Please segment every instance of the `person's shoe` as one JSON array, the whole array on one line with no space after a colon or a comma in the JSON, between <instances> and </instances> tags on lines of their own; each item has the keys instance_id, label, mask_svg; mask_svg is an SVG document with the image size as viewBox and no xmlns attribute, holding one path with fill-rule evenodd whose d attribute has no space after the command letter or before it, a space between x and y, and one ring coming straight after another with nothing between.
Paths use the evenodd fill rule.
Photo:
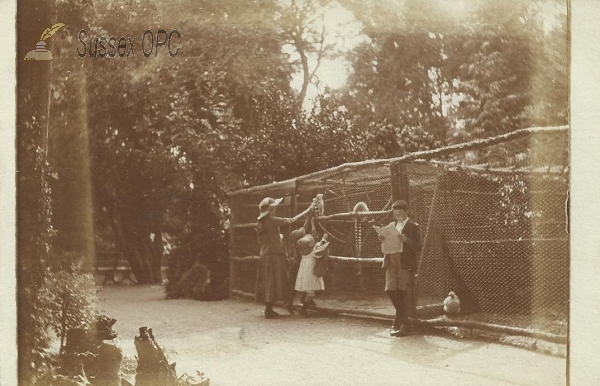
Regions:
<instances>
[{"instance_id":1,"label":"person's shoe","mask_svg":"<svg viewBox=\"0 0 600 386\"><path fill-rule=\"evenodd\" d=\"M402 325L403 324L401 319L397 314L393 321L390 331L397 331Z\"/></svg>"},{"instance_id":2,"label":"person's shoe","mask_svg":"<svg viewBox=\"0 0 600 386\"><path fill-rule=\"evenodd\" d=\"M279 316L279 313L271 309L268 309L264 311L265 318L267 319L271 319L275 318Z\"/></svg>"},{"instance_id":3,"label":"person's shoe","mask_svg":"<svg viewBox=\"0 0 600 386\"><path fill-rule=\"evenodd\" d=\"M308 305L307 303L303 303L303 304L299 312L299 314L303 316L307 316L307 311Z\"/></svg>"},{"instance_id":4,"label":"person's shoe","mask_svg":"<svg viewBox=\"0 0 600 386\"><path fill-rule=\"evenodd\" d=\"M390 334L390 336L397 337L402 337L410 334L410 331L407 325L402 325L396 330L392 330Z\"/></svg>"},{"instance_id":5,"label":"person's shoe","mask_svg":"<svg viewBox=\"0 0 600 386\"><path fill-rule=\"evenodd\" d=\"M294 308L293 304L286 304L284 307L288 312L290 315L294 315L295 314L294 309Z\"/></svg>"},{"instance_id":6,"label":"person's shoe","mask_svg":"<svg viewBox=\"0 0 600 386\"><path fill-rule=\"evenodd\" d=\"M311 299L305 303L312 308L316 308L317 306L313 299Z\"/></svg>"}]
</instances>

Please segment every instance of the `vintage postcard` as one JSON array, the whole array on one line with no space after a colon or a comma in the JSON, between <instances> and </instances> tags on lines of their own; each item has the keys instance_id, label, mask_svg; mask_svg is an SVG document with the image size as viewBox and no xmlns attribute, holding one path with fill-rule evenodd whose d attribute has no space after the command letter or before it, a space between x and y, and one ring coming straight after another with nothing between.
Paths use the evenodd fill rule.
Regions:
<instances>
[{"instance_id":1,"label":"vintage postcard","mask_svg":"<svg viewBox=\"0 0 600 386\"><path fill-rule=\"evenodd\" d=\"M579 1L407 0L175 0L22 0L0 12L16 13L16 34L5 42L16 40L13 77L2 81L17 97L1 104L6 123L16 118L16 131L3 124L0 138L9 149L0 159L3 164L1 195L16 197L1 204L2 232L14 246L2 245L2 311L17 317L2 330L2 337L17 343L0 362L0 385L390 385L419 383L425 385L586 385L595 379L584 367L596 356L588 353L593 341L572 333L593 294L573 278L587 270L596 256L574 248L593 247L594 236L579 230L577 211L594 199L584 193L585 205L577 199L575 163L595 154L594 135L574 133L576 118L577 88L570 83L598 73L571 60L588 49L590 32L572 18L591 18ZM571 37L580 29L583 44ZM400 240L395 224L404 223Z\"/></svg>"}]
</instances>

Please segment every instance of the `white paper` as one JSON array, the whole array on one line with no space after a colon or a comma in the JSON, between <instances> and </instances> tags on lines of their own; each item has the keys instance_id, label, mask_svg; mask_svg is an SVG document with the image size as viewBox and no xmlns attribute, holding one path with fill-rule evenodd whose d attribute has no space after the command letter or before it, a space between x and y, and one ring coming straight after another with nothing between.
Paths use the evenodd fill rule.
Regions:
<instances>
[{"instance_id":1,"label":"white paper","mask_svg":"<svg viewBox=\"0 0 600 386\"><path fill-rule=\"evenodd\" d=\"M396 228L393 223L392 223L383 227L374 226L374 228L378 234L384 238L381 245L382 249L382 253L387 254L403 252L403 244L398 237L400 234Z\"/></svg>"}]
</instances>

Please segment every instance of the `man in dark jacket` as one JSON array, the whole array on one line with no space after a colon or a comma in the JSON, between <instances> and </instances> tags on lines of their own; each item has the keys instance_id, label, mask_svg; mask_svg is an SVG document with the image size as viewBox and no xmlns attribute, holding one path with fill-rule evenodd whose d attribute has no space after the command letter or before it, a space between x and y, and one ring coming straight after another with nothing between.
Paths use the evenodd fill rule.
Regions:
<instances>
[{"instance_id":1,"label":"man in dark jacket","mask_svg":"<svg viewBox=\"0 0 600 386\"><path fill-rule=\"evenodd\" d=\"M393 224L399 232L398 237L402 244L399 252L384 255L384 259L383 266L386 270L386 284L385 291L394 306L396 313L390 336L403 336L409 333L411 329L409 321L413 308L415 276L418 266L418 261L422 246L421 247L420 230L418 224L408 218L409 207L406 201L399 200L394 203L392 207L394 218Z\"/></svg>"}]
</instances>

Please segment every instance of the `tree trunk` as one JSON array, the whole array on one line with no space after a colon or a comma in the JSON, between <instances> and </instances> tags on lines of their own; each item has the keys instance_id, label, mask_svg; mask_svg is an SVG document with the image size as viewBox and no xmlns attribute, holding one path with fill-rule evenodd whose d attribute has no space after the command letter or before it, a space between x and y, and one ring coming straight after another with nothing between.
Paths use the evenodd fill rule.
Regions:
<instances>
[{"instance_id":1,"label":"tree trunk","mask_svg":"<svg viewBox=\"0 0 600 386\"><path fill-rule=\"evenodd\" d=\"M136 386L173 386L177 385L177 377L175 371L175 363L169 365L166 357L163 351L158 345L155 340L151 328L144 327L140 327L139 331L140 335L135 337L134 342L137 351L138 363L136 375Z\"/></svg>"},{"instance_id":2,"label":"tree trunk","mask_svg":"<svg viewBox=\"0 0 600 386\"><path fill-rule=\"evenodd\" d=\"M155 237L154 240L153 245L155 252L155 259L153 267L154 273L154 277L162 284L162 270L163 256L164 248L162 238L162 231L159 229L154 232Z\"/></svg>"},{"instance_id":3,"label":"tree trunk","mask_svg":"<svg viewBox=\"0 0 600 386\"><path fill-rule=\"evenodd\" d=\"M294 43L299 54L301 58L302 69L303 73L303 81L301 90L298 98L297 105L299 110L301 111L304 100L306 97L307 89L309 85L311 80L310 71L304 45L306 45L299 34L294 34L293 37Z\"/></svg>"},{"instance_id":4,"label":"tree trunk","mask_svg":"<svg viewBox=\"0 0 600 386\"><path fill-rule=\"evenodd\" d=\"M162 261L162 250L159 254L155 245L157 242L156 237L163 237L155 234L155 242L150 237L151 233L148 228L147 221L144 217L145 211L139 202L139 198L122 197L127 200L118 207L119 214L118 219L117 233L120 240L119 244L136 278L137 284L159 284L163 281L160 272ZM137 204L132 203L137 200Z\"/></svg>"},{"instance_id":5,"label":"tree trunk","mask_svg":"<svg viewBox=\"0 0 600 386\"><path fill-rule=\"evenodd\" d=\"M66 88L67 92L72 91L78 96L77 101L78 106L72 106L73 102L64 102L69 104L68 108L75 109L71 116L72 121L66 125L58 119L52 127L53 131L50 135L53 143L51 156L51 163L58 176L58 180L52 180L53 194L55 203L53 211L57 236L55 242L56 250L63 252L70 252L83 258L82 270L93 271L95 267L94 258L94 238L92 188L91 167L90 169L91 156L89 143L87 107L88 101L88 86L84 60L84 66L73 70L80 76L75 87Z\"/></svg>"},{"instance_id":6,"label":"tree trunk","mask_svg":"<svg viewBox=\"0 0 600 386\"><path fill-rule=\"evenodd\" d=\"M44 332L40 330L40 319L36 317L35 305L38 293L43 283L48 259L50 237L48 230L50 215L50 195L47 185L46 174L47 170L44 156L45 132L47 125L47 112L50 69L50 61L23 61L28 52L34 49L44 29L51 25L50 18L51 10L48 2L25 0L17 3L17 109L17 165L18 173L17 188L18 192L17 209L19 215L17 219L17 246L18 254L17 263L18 275L17 279L18 303L18 372L20 384L30 384L40 358L36 358L35 353L46 343L43 336L35 335Z\"/></svg>"}]
</instances>

